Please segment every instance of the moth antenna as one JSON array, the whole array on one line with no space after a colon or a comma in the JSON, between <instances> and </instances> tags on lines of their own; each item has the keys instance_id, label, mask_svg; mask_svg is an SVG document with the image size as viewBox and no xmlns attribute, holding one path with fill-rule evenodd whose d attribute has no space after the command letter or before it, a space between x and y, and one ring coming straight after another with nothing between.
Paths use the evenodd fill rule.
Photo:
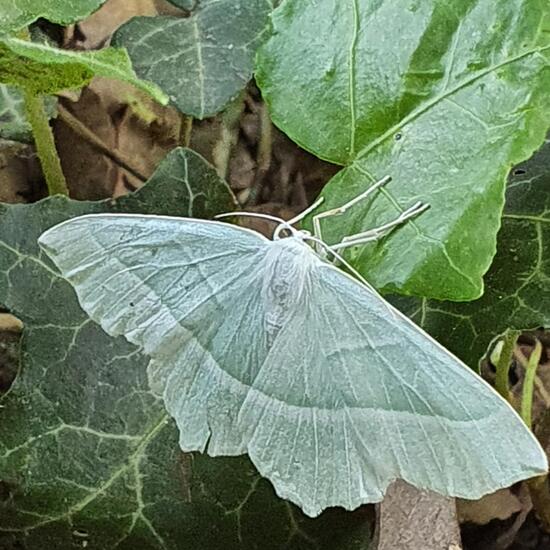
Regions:
<instances>
[{"instance_id":1,"label":"moth antenna","mask_svg":"<svg viewBox=\"0 0 550 550\"><path fill-rule=\"evenodd\" d=\"M236 216L257 218L275 222L279 225L275 230L273 236L277 238L280 231L278 231L280 227L289 230L294 236L299 232L294 228L286 221L279 217L267 214L262 213L246 212L228 212L230 213L225 213L214 216L215 220L216 219L231 217Z\"/></svg>"},{"instance_id":2,"label":"moth antenna","mask_svg":"<svg viewBox=\"0 0 550 550\"><path fill-rule=\"evenodd\" d=\"M319 197L315 202L304 210L294 217L287 221L288 224L293 225L300 221L304 218L310 213L319 207L324 201L324 197Z\"/></svg>"}]
</instances>

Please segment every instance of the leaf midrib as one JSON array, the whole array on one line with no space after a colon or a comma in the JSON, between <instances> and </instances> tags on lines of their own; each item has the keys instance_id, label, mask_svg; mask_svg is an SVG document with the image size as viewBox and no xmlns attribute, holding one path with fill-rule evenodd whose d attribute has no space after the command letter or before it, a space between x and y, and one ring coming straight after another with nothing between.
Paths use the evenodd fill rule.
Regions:
<instances>
[{"instance_id":1,"label":"leaf midrib","mask_svg":"<svg viewBox=\"0 0 550 550\"><path fill-rule=\"evenodd\" d=\"M55 516L45 516L35 524L19 528L0 529L0 532L24 532L31 531L49 524L69 519L75 514L81 511L103 494L120 478L131 469L136 468L143 457L146 449L150 443L166 425L169 418L167 414L163 413L161 417L155 422L151 426L142 436L139 443L133 453L123 463L118 469L113 472L109 478L105 480L98 486L96 490L71 506L67 511ZM152 535L157 536L156 531Z\"/></svg>"},{"instance_id":2,"label":"leaf midrib","mask_svg":"<svg viewBox=\"0 0 550 550\"><path fill-rule=\"evenodd\" d=\"M357 0L351 0L353 16L353 29L348 56L349 86L350 112L350 135L349 154L352 158L355 154L356 115L356 99L355 95L356 81L356 73L355 62L356 48L359 31L359 8Z\"/></svg>"},{"instance_id":3,"label":"leaf midrib","mask_svg":"<svg viewBox=\"0 0 550 550\"><path fill-rule=\"evenodd\" d=\"M351 165L365 157L374 149L398 131L418 118L423 114L440 102L450 97L459 91L480 79L505 66L516 62L526 57L550 50L550 45L531 49L491 66L467 79L460 82L454 87L450 89L446 92L435 96L424 104L411 112L362 149L353 160Z\"/></svg>"},{"instance_id":4,"label":"leaf midrib","mask_svg":"<svg viewBox=\"0 0 550 550\"><path fill-rule=\"evenodd\" d=\"M411 123L440 102L447 99L455 94L462 89L493 72L505 66L516 62L531 55L536 55L542 52L550 50L550 45L531 49L491 66L467 79L460 82L454 87L443 93L435 96L424 104L410 113L361 150L349 166L358 169L361 160L382 143L392 136L399 130ZM396 198L388 189L384 189L384 193L399 213L404 209L400 207ZM463 277L477 290L477 287L471 277L469 277L461 270L450 262L451 267L460 275ZM418 227L414 219L410 223L417 232L424 237L429 238ZM446 247L443 242L435 240L442 246L445 255L448 261L450 260ZM374 182L376 178L372 175L370 175Z\"/></svg>"},{"instance_id":5,"label":"leaf midrib","mask_svg":"<svg viewBox=\"0 0 550 550\"><path fill-rule=\"evenodd\" d=\"M127 77L129 73L125 72L115 65L107 63L98 58L96 54L104 50L88 51L82 51L76 52L69 50L56 48L35 42L30 42L16 38L11 37L1 40L9 47L10 43L22 47L64 56L68 59L73 59L80 64L90 64L99 68ZM45 60L44 64L51 64Z\"/></svg>"}]
</instances>

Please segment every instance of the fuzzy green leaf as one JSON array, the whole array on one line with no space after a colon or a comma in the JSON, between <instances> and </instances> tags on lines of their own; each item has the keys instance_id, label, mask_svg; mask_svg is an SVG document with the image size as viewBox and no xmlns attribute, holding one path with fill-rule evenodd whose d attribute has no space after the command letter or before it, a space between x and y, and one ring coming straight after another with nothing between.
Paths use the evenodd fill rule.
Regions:
<instances>
[{"instance_id":1,"label":"fuzzy green leaf","mask_svg":"<svg viewBox=\"0 0 550 550\"><path fill-rule=\"evenodd\" d=\"M31 142L33 138L31 128L26 118L23 101L22 93L16 88L0 84L0 138L10 140L22 142ZM45 106L49 117L54 117L56 113L56 107L57 103L55 98L50 96L45 98Z\"/></svg>"},{"instance_id":2,"label":"fuzzy green leaf","mask_svg":"<svg viewBox=\"0 0 550 550\"><path fill-rule=\"evenodd\" d=\"M159 102L166 104L168 99L158 87L151 83L140 79L136 76L126 50L118 48L109 48L96 51L81 52L59 49L46 44L5 37L0 40L0 82L26 88L36 93L52 94L67 88L76 88L84 86L96 75L128 82L148 93Z\"/></svg>"},{"instance_id":3,"label":"fuzzy green leaf","mask_svg":"<svg viewBox=\"0 0 550 550\"><path fill-rule=\"evenodd\" d=\"M490 270L485 278L485 294L478 300L464 304L423 299L400 298L394 303L446 347L475 369L493 339L508 328L524 330L550 326L550 141L547 141L541 150L525 163L515 167L509 178L502 227L498 236L498 251Z\"/></svg>"},{"instance_id":4,"label":"fuzzy green leaf","mask_svg":"<svg viewBox=\"0 0 550 550\"><path fill-rule=\"evenodd\" d=\"M0 34L12 32L20 29L30 24L39 18L44 18L50 21L64 25L72 23L82 19L89 15L105 2L105 0L8 0L3 3L0 14Z\"/></svg>"},{"instance_id":5,"label":"fuzzy green leaf","mask_svg":"<svg viewBox=\"0 0 550 550\"><path fill-rule=\"evenodd\" d=\"M229 209L232 201L228 189L201 157L188 150L173 150L144 189L117 201L79 202L56 196L32 205L0 205L0 301L24 322L21 372L10 392L3 397L0 417L0 547L32 550L82 548L94 550L175 550L315 549L366 550L370 541L369 524L362 509L353 515L336 510L315 521L303 517L298 510L275 496L269 483L259 477L246 458L211 459L201 455L184 455L179 451L177 429L168 419L162 403L148 390L145 367L149 360L123 338L110 338L82 312L71 285L60 277L38 247L37 238L46 229L66 219L86 213L111 212L135 212L207 216Z\"/></svg>"},{"instance_id":6,"label":"fuzzy green leaf","mask_svg":"<svg viewBox=\"0 0 550 550\"><path fill-rule=\"evenodd\" d=\"M257 78L276 124L301 145L321 157L346 166L323 190L325 210L342 204L388 173L394 181L371 199L363 201L344 215L324 222L324 236L329 243L391 220L417 200L430 204L430 210L412 222L394 231L384 242L371 243L348 253L349 260L377 287L385 291L456 300L472 300L482 295L482 279L495 253L506 176L510 166L525 159L540 146L550 122L550 36L544 22L550 8L545 0L467 0L452 3L442 0L318 0L287 0L273 13L274 35L259 52Z\"/></svg>"},{"instance_id":7,"label":"fuzzy green leaf","mask_svg":"<svg viewBox=\"0 0 550 550\"><path fill-rule=\"evenodd\" d=\"M31 133L30 125L27 121L25 115L22 94L15 88L8 86L0 85L0 138L17 141L27 141Z\"/></svg>"},{"instance_id":8,"label":"fuzzy green leaf","mask_svg":"<svg viewBox=\"0 0 550 550\"><path fill-rule=\"evenodd\" d=\"M186 0L171 0L172 4L189 11L188 17L161 16L157 17L136 17L119 29L115 36L115 44L126 47L138 75L158 84L170 97L171 101L180 111L201 119L216 114L245 87L251 77L255 52L266 30L269 15L273 6L273 0L204 0L200 2L190 2Z\"/></svg>"}]
</instances>

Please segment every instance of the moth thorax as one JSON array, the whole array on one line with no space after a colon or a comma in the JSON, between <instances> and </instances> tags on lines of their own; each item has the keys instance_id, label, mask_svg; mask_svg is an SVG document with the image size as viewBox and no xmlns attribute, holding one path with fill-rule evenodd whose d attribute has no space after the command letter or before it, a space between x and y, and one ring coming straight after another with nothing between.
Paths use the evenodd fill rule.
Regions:
<instances>
[{"instance_id":1,"label":"moth thorax","mask_svg":"<svg viewBox=\"0 0 550 550\"><path fill-rule=\"evenodd\" d=\"M318 260L308 247L302 241L292 238L288 238L274 242L265 260L265 273L262 291L265 310L265 320L268 337L268 344L273 339L299 304L308 278L308 274L313 261Z\"/></svg>"}]
</instances>

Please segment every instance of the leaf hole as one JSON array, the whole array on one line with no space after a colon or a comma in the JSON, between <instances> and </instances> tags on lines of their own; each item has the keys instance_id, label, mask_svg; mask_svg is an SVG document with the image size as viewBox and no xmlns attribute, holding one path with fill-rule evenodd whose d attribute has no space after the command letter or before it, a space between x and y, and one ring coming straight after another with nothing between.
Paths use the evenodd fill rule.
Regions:
<instances>
[{"instance_id":1,"label":"leaf hole","mask_svg":"<svg viewBox=\"0 0 550 550\"><path fill-rule=\"evenodd\" d=\"M84 529L79 528L75 528L72 532L73 540L74 540L74 544L83 548L87 548L89 544L89 539L90 535L88 531Z\"/></svg>"},{"instance_id":2,"label":"leaf hole","mask_svg":"<svg viewBox=\"0 0 550 550\"><path fill-rule=\"evenodd\" d=\"M0 481L0 502L5 503L13 497L13 492L12 485L7 482L3 481Z\"/></svg>"},{"instance_id":3,"label":"leaf hole","mask_svg":"<svg viewBox=\"0 0 550 550\"><path fill-rule=\"evenodd\" d=\"M6 393L11 387L17 375L19 367L19 360L20 342L23 329L23 323L15 316L5 310L0 310L0 395Z\"/></svg>"},{"instance_id":4,"label":"leaf hole","mask_svg":"<svg viewBox=\"0 0 550 550\"><path fill-rule=\"evenodd\" d=\"M159 15L178 17L186 18L190 17L193 13L199 7L200 0L194 0L193 2L189 2L189 6L181 7L176 4L166 0L155 0L156 8Z\"/></svg>"},{"instance_id":5,"label":"leaf hole","mask_svg":"<svg viewBox=\"0 0 550 550\"><path fill-rule=\"evenodd\" d=\"M526 170L521 168L517 168L513 171L513 175L516 176L524 175L526 174Z\"/></svg>"}]
</instances>

